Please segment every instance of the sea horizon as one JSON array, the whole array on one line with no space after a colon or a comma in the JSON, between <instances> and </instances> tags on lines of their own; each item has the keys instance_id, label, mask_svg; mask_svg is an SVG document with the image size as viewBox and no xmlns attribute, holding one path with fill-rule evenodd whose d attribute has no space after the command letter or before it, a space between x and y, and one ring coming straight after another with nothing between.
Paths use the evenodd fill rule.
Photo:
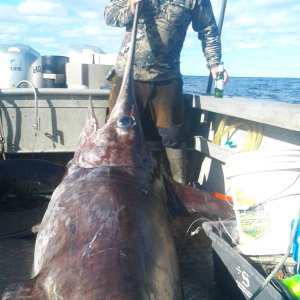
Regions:
<instances>
[{"instance_id":1,"label":"sea horizon","mask_svg":"<svg viewBox=\"0 0 300 300\"><path fill-rule=\"evenodd\" d=\"M266 100L278 101L287 103L300 104L300 95L299 91L300 83L300 78L269 77L230 77L224 88L224 95L257 99ZM185 93L206 93L209 76L183 75L183 80L184 84L183 88ZM213 82L212 84L212 92L213 90Z\"/></svg>"},{"instance_id":2,"label":"sea horizon","mask_svg":"<svg viewBox=\"0 0 300 300\"><path fill-rule=\"evenodd\" d=\"M278 79L299 79L300 81L300 77L290 77L274 76L241 76L243 75L239 76L233 76L229 75L229 78L269 78L273 79L271 78ZM186 77L207 77L208 79L208 74L206 75L185 75L187 74L181 76Z\"/></svg>"}]
</instances>

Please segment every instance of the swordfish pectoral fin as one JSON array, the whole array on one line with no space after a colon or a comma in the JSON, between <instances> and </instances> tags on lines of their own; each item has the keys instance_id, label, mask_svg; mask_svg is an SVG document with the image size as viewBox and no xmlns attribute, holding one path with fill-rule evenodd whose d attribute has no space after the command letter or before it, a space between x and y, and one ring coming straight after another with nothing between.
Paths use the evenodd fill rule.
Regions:
<instances>
[{"instance_id":1,"label":"swordfish pectoral fin","mask_svg":"<svg viewBox=\"0 0 300 300\"><path fill-rule=\"evenodd\" d=\"M174 186L175 192L177 196L185 208L189 213L194 213L196 212L205 214L207 216L211 216L211 219L218 219L216 218L226 219L234 217L234 212L231 204L224 200L222 200L214 195L213 193L175 182L174 181Z\"/></svg>"},{"instance_id":2,"label":"swordfish pectoral fin","mask_svg":"<svg viewBox=\"0 0 300 300\"><path fill-rule=\"evenodd\" d=\"M36 279L34 277L33 279L20 283L13 283L7 286L4 290L0 291L0 299L7 300L15 300L19 299L34 300L47 299L45 291L36 283Z\"/></svg>"}]
</instances>

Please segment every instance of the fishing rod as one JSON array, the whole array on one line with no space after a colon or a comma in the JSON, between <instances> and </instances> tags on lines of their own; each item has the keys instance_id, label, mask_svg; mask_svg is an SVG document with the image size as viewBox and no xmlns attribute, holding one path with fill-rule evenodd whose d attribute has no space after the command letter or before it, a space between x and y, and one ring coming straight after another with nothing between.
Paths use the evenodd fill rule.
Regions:
<instances>
[{"instance_id":1,"label":"fishing rod","mask_svg":"<svg viewBox=\"0 0 300 300\"><path fill-rule=\"evenodd\" d=\"M223 24L225 12L226 8L227 0L223 0L222 3L222 5L220 15L218 26L219 34L221 38L221 35ZM211 92L212 85L213 79L212 75L210 72L209 77L206 92L208 94L212 93Z\"/></svg>"}]
</instances>

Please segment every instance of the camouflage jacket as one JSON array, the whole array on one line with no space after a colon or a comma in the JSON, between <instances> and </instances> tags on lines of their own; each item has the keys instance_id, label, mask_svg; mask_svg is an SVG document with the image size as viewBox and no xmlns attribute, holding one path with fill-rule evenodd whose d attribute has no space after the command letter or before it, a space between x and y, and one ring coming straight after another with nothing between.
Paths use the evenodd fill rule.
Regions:
<instances>
[{"instance_id":1,"label":"camouflage jacket","mask_svg":"<svg viewBox=\"0 0 300 300\"><path fill-rule=\"evenodd\" d=\"M164 80L181 77L180 68L180 53L182 49L188 27L191 23L194 30L198 33L198 37L202 43L202 48L209 69L219 64L221 57L221 44L218 30L213 13L210 0L142 0L141 5L141 11L139 15L137 32L134 75L135 80L153 81ZM104 16L106 24L111 26L126 27L126 34L120 49L115 69L116 74L123 75L130 43L131 29L133 20L133 16L130 10L130 0L111 0L105 9Z\"/></svg>"}]
</instances>

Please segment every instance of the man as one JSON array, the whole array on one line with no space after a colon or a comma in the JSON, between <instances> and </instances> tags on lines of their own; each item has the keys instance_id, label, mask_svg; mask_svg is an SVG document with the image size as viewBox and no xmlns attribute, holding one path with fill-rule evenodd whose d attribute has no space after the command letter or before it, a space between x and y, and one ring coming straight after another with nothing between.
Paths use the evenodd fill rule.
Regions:
<instances>
[{"instance_id":1,"label":"man","mask_svg":"<svg viewBox=\"0 0 300 300\"><path fill-rule=\"evenodd\" d=\"M182 126L184 119L184 104L182 94L182 76L180 70L180 55L190 22L202 43L202 49L207 62L207 66L215 79L221 59L221 43L210 0L143 0L140 5L136 42L136 48L134 70L134 85L138 108L142 119L147 108L150 112L166 151L174 180L185 183L185 162L183 145L184 139ZM126 33L114 68L111 76L112 80L112 88L109 101L110 111L116 102L124 73L130 42L133 17L137 0L111 0L105 10L104 16L106 24L111 26L126 27ZM225 82L228 74L225 72Z\"/></svg>"}]
</instances>

